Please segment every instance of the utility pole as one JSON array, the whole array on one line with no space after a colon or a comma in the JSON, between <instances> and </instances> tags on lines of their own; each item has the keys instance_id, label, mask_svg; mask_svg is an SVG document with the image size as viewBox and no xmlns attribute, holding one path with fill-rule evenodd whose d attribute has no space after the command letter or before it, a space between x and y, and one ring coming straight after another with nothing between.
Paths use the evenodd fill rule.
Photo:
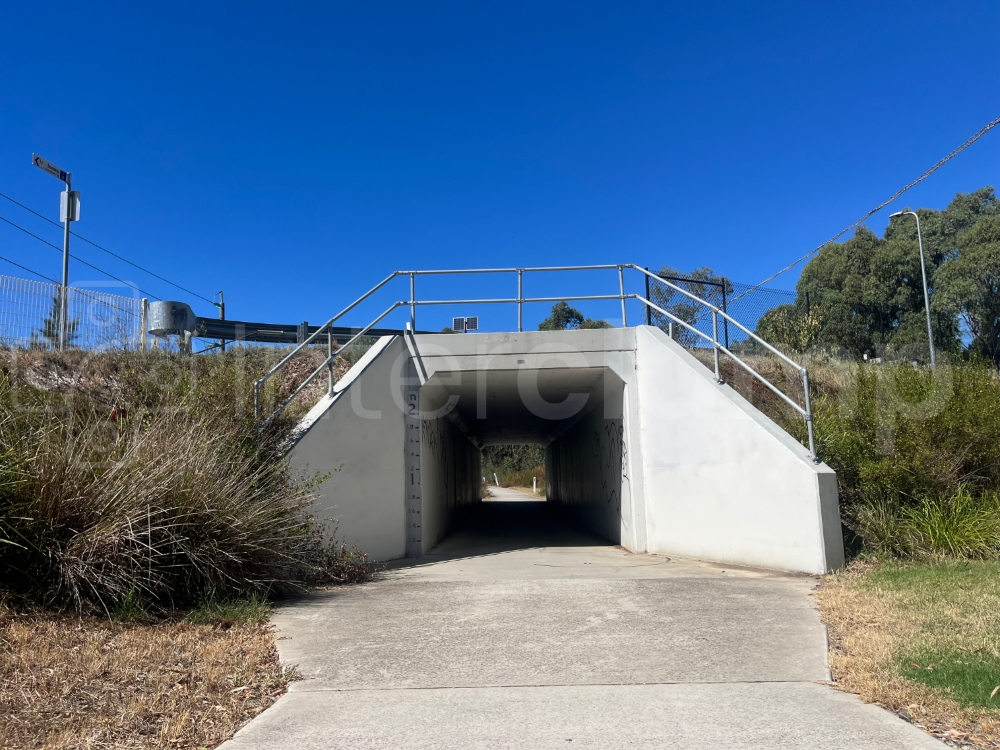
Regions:
<instances>
[{"instance_id":1,"label":"utility pole","mask_svg":"<svg viewBox=\"0 0 1000 750\"><path fill-rule=\"evenodd\" d=\"M64 182L66 189L61 195L60 208L60 219L64 224L64 232L62 278L60 294L59 349L63 350L67 346L69 337L68 316L68 286L69 262L70 222L80 220L80 192L71 190L71 173L65 171L34 153L31 160L33 165Z\"/></svg>"},{"instance_id":2,"label":"utility pole","mask_svg":"<svg viewBox=\"0 0 1000 750\"><path fill-rule=\"evenodd\" d=\"M223 291L219 291L218 294L220 302L214 304L218 307L220 320L225 320L225 308L224 295ZM224 338L219 340L220 348L222 352L226 352L226 341Z\"/></svg>"}]
</instances>

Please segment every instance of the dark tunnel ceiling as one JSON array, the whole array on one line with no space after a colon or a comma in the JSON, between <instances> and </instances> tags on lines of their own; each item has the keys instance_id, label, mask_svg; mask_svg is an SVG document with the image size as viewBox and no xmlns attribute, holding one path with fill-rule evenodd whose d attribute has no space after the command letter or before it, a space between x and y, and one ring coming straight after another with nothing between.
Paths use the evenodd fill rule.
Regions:
<instances>
[{"instance_id":1,"label":"dark tunnel ceiling","mask_svg":"<svg viewBox=\"0 0 1000 750\"><path fill-rule=\"evenodd\" d=\"M458 397L455 409L471 433L485 444L546 443L566 430L582 416L604 404L606 388L623 388L622 381L607 368L556 368L529 371L528 378L537 377L537 392L544 403L535 403L531 409L526 402L532 398L523 399L518 384L519 370L493 370L482 372L436 373L424 387L442 403L446 397ZM485 378L485 417L478 401L479 378ZM557 406L568 397L575 399L569 403L584 405L579 410ZM576 411L571 416L564 416L568 411ZM586 400L581 396L571 394L586 394ZM529 388L525 391L530 394L534 389Z\"/></svg>"}]
</instances>

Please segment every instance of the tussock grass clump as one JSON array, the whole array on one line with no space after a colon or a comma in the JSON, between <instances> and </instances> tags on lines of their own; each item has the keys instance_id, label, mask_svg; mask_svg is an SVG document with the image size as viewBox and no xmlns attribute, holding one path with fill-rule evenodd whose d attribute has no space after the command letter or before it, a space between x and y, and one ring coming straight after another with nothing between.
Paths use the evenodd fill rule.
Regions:
<instances>
[{"instance_id":1,"label":"tussock grass clump","mask_svg":"<svg viewBox=\"0 0 1000 750\"><path fill-rule=\"evenodd\" d=\"M306 396L258 440L252 417L252 383L284 353L278 349L248 348L199 357L158 353L6 352L0 359L0 564L5 587L47 604L114 613L190 606L212 596L291 593L310 583L343 578L345 566L361 577L367 566L363 555L324 546L324 533L307 513L313 495L290 476L276 449L299 414L316 399ZM322 359L319 352L308 352L269 384L263 399L266 408L283 400Z\"/></svg>"}]
</instances>

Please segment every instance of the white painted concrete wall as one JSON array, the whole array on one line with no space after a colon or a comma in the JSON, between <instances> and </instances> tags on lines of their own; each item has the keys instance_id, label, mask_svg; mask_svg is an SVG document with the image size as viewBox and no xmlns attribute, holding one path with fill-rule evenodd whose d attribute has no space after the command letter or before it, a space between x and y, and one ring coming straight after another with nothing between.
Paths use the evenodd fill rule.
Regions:
<instances>
[{"instance_id":1,"label":"white painted concrete wall","mask_svg":"<svg viewBox=\"0 0 1000 750\"><path fill-rule=\"evenodd\" d=\"M429 416L421 419L421 486L423 503L422 516L422 547L424 554L432 549L452 528L463 512L481 500L480 450L468 439L448 416ZM421 391L420 407L422 412L432 415L441 410L448 396Z\"/></svg>"},{"instance_id":2,"label":"white painted concrete wall","mask_svg":"<svg viewBox=\"0 0 1000 750\"><path fill-rule=\"evenodd\" d=\"M637 329L637 390L641 417L640 438L642 444L648 550L736 564L821 574L844 564L835 474L828 466L811 462L806 449L729 387L717 384L712 373L659 330L644 326Z\"/></svg>"},{"instance_id":3,"label":"white painted concrete wall","mask_svg":"<svg viewBox=\"0 0 1000 750\"><path fill-rule=\"evenodd\" d=\"M546 448L546 480L548 501L566 505L578 512L581 520L592 530L614 543L636 550L636 541L631 522L633 517L633 491L629 451L630 437L624 410L625 384L608 372L603 404L591 410L579 421Z\"/></svg>"},{"instance_id":4,"label":"white painted concrete wall","mask_svg":"<svg viewBox=\"0 0 1000 750\"><path fill-rule=\"evenodd\" d=\"M317 489L319 499L312 509L317 518L327 524L329 530L338 525L337 538L358 546L374 560L388 560L405 556L404 471L404 445L403 412L392 397L392 369L405 349L399 337L387 337L379 340L337 384L333 398L325 397L313 408L299 426L289 458L292 469L302 477L330 474Z\"/></svg>"}]
</instances>

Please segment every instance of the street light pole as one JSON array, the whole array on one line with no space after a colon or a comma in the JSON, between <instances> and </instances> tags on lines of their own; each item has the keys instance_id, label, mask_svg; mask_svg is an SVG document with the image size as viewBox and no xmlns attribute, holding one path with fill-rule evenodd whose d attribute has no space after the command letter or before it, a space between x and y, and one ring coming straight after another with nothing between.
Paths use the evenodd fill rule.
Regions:
<instances>
[{"instance_id":1,"label":"street light pole","mask_svg":"<svg viewBox=\"0 0 1000 750\"><path fill-rule=\"evenodd\" d=\"M919 217L917 213L913 211L900 211L890 215L890 220L905 214L909 214L914 216L916 220L919 252L926 312L930 357L931 365L932 369L936 367L936 357L933 339L933 335L929 297L924 255L922 245L922 237L920 227Z\"/></svg>"}]
</instances>

